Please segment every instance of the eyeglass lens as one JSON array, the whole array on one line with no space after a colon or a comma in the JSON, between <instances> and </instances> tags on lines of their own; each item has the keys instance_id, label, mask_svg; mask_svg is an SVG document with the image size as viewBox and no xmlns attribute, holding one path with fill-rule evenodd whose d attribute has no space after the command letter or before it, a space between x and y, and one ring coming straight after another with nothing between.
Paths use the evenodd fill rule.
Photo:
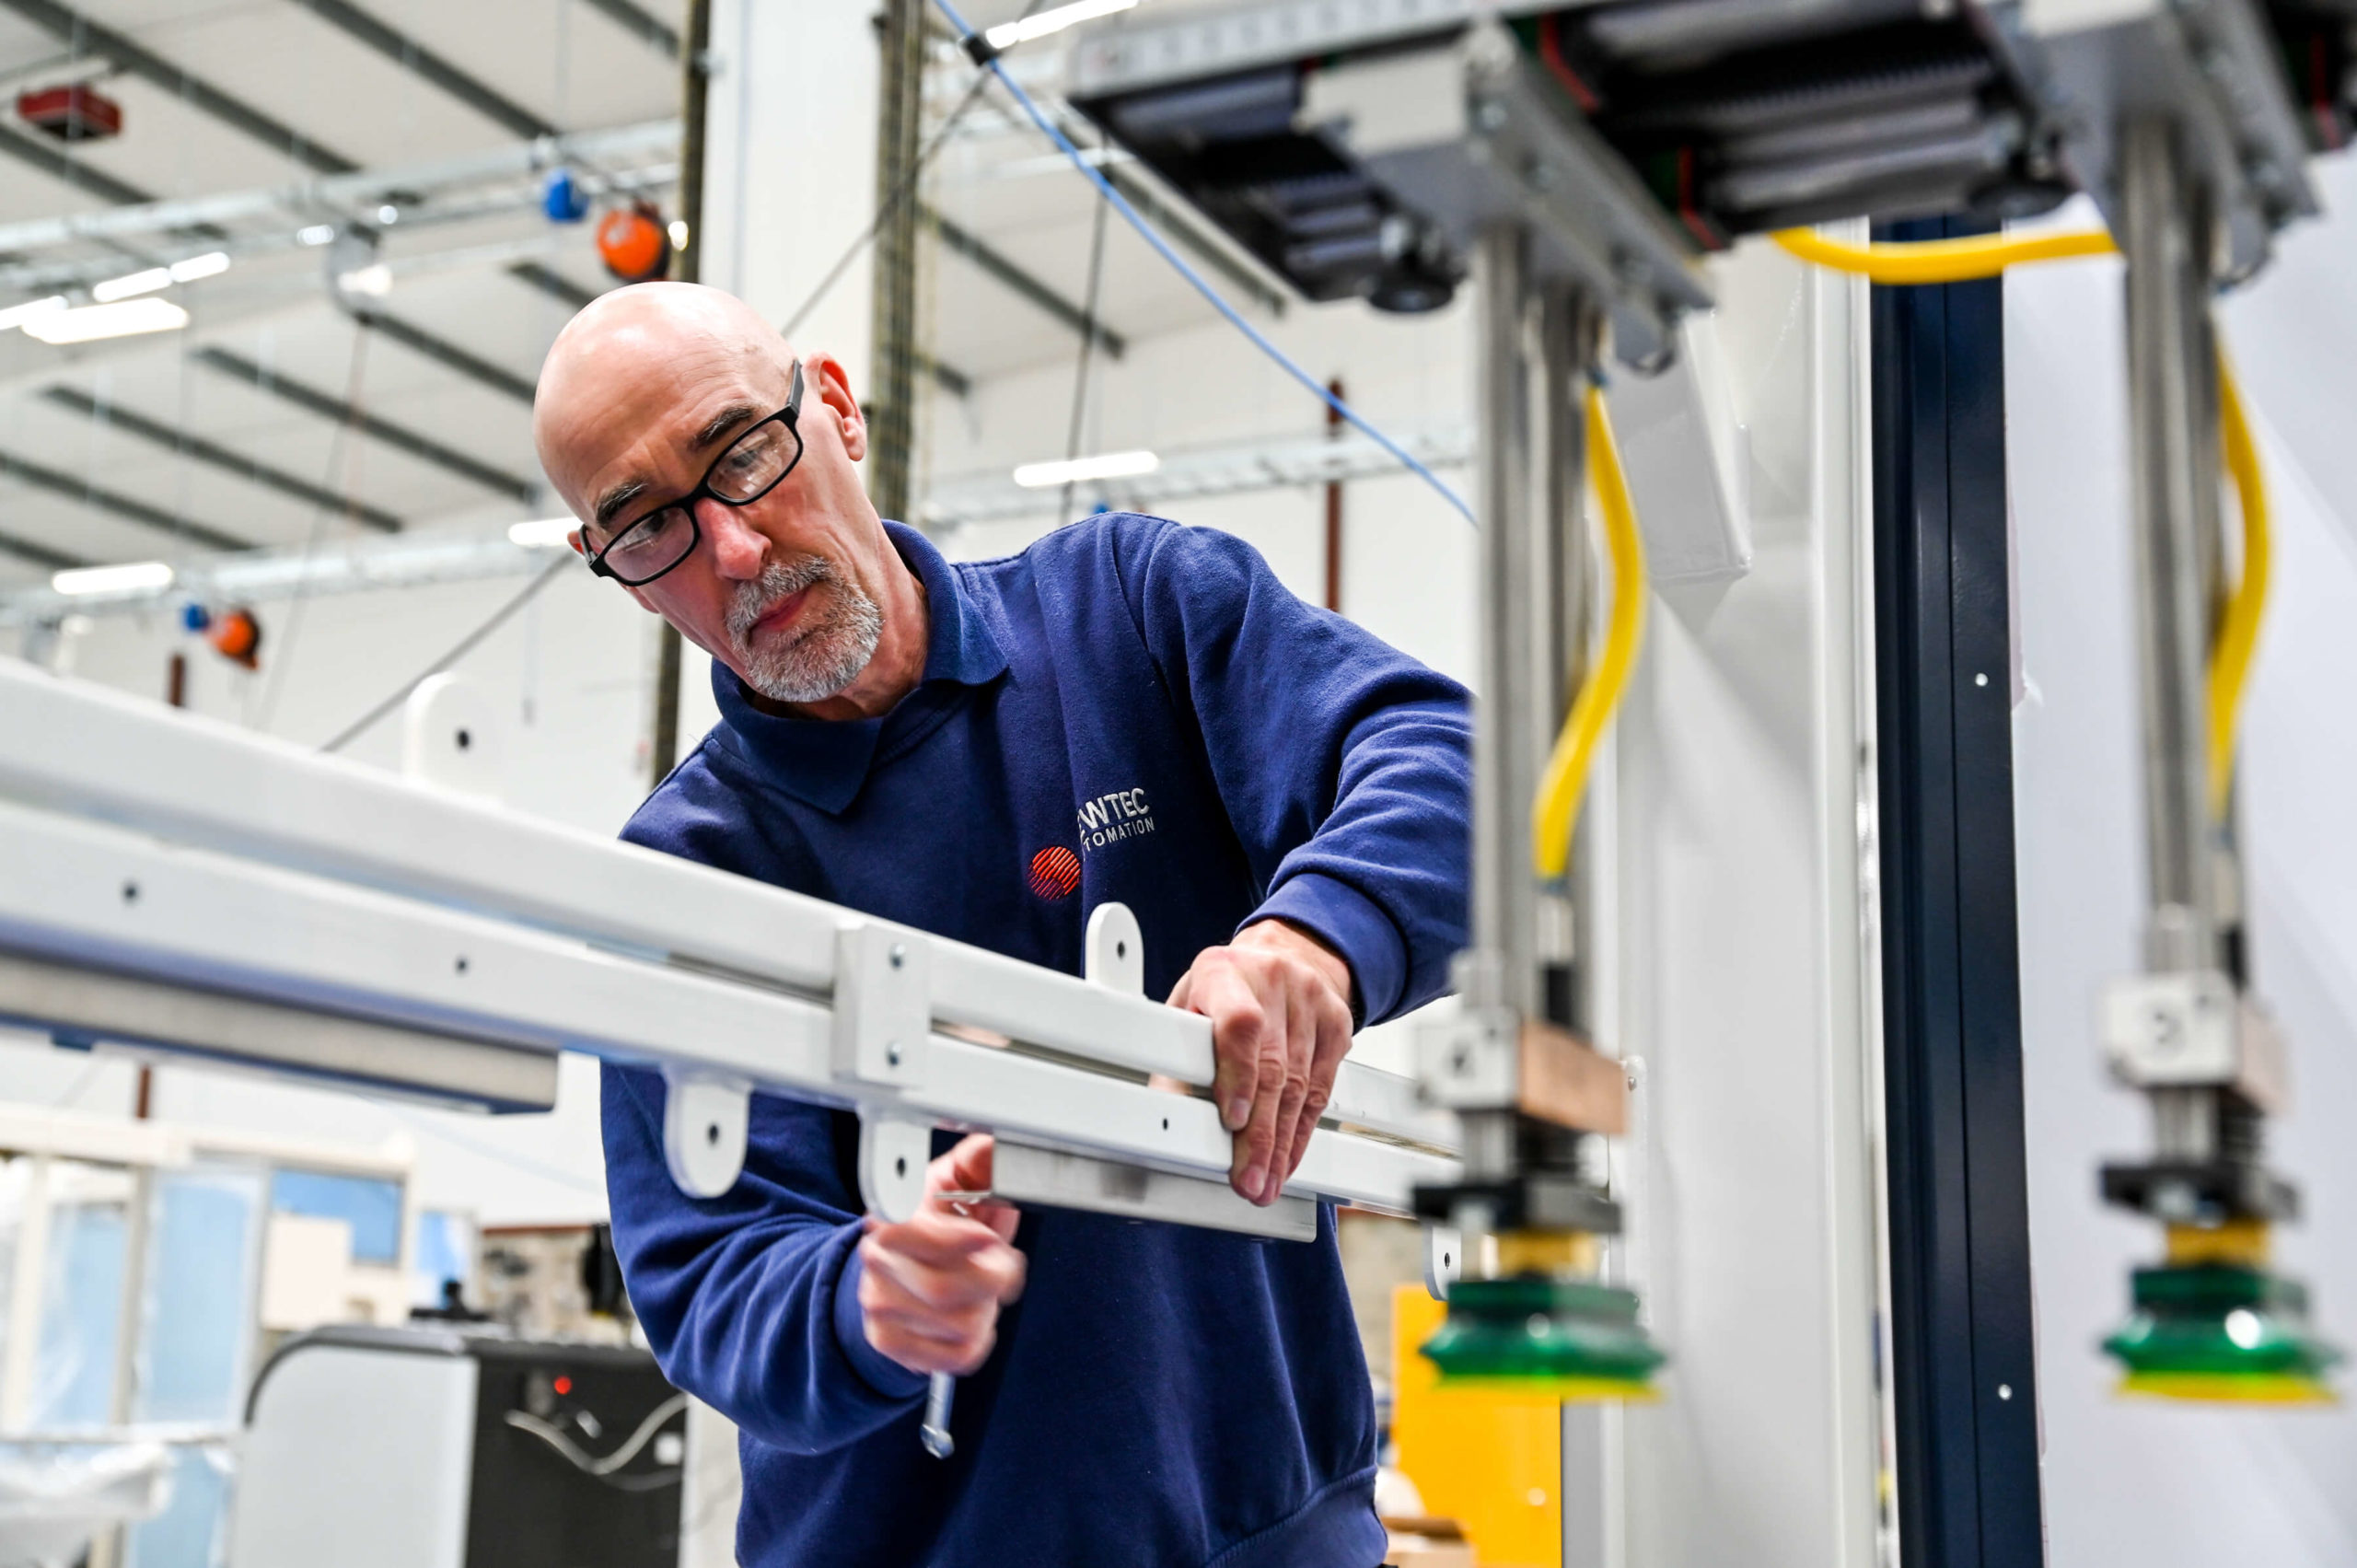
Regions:
<instances>
[{"instance_id":1,"label":"eyeglass lens","mask_svg":"<svg viewBox=\"0 0 2357 1568\"><path fill-rule=\"evenodd\" d=\"M793 467L801 451L798 435L780 419L758 424L726 450L711 470L702 487L725 502L744 504L759 498ZM639 520L613 543L604 557L607 567L626 581L642 581L670 569L694 546L697 532L686 504L665 507Z\"/></svg>"}]
</instances>

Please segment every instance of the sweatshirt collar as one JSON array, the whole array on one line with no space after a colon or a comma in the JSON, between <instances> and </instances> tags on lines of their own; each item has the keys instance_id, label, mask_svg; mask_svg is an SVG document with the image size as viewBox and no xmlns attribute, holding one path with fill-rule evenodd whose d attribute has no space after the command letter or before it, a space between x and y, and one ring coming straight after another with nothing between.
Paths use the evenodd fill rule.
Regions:
<instances>
[{"instance_id":1,"label":"sweatshirt collar","mask_svg":"<svg viewBox=\"0 0 2357 1568\"><path fill-rule=\"evenodd\" d=\"M930 541L913 528L888 520L882 525L904 563L917 574L925 587L929 622L926 663L921 684L883 717L861 720L828 721L779 716L754 708L736 673L717 659L711 665L714 691L730 747L766 781L796 798L834 815L854 799L881 745L920 726L930 726L963 696L963 689L986 685L1008 669L1006 656L963 589L958 574Z\"/></svg>"}]
</instances>

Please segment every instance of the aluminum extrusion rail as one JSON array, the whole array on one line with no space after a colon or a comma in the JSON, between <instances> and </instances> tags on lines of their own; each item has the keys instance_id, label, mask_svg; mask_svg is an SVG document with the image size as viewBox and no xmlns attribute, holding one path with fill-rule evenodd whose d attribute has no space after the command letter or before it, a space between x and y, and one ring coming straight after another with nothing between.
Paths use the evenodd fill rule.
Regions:
<instances>
[{"instance_id":1,"label":"aluminum extrusion rail","mask_svg":"<svg viewBox=\"0 0 2357 1568\"><path fill-rule=\"evenodd\" d=\"M755 1088L856 1109L862 1116L864 1191L879 1213L913 1207L933 1127L985 1129L1054 1159L1028 1163L1063 1185L1034 1200L1268 1233L1270 1219L1225 1189L1231 1143L1209 1100L1148 1087L1148 1074L1208 1086L1213 1071L1209 1022L1143 996L1143 933L1120 905L1100 905L1090 920L1092 982L678 859L534 819L20 665L0 664L0 1015L83 1039L106 1039L124 994L173 987L214 1022L203 1039L112 1026L138 1043L239 1059L250 1065L476 1103L530 1103L513 1063L570 1049L664 1071L671 1086L666 1154L687 1191L725 1191L741 1166L748 1096ZM1405 1213L1412 1188L1452 1171L1453 1120L1422 1105L1408 1080L1345 1063L1322 1128L1285 1193L1296 1218L1314 1197ZM289 1013L332 1021L333 1060L269 1053L244 1040L220 1006L258 1008L254 1039L283 1040Z\"/></svg>"}]
</instances>

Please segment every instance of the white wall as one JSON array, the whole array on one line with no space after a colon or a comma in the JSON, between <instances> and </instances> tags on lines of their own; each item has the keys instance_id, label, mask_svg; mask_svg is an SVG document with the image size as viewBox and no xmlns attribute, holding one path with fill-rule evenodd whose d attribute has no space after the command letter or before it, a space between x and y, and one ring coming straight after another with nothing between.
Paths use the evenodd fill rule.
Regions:
<instances>
[{"instance_id":1,"label":"white wall","mask_svg":"<svg viewBox=\"0 0 2357 1568\"><path fill-rule=\"evenodd\" d=\"M2130 1269L2158 1255L2157 1227L2096 1202L2096 1166L2149 1147L2142 1105L2101 1074L2094 1028L2101 983L2137 968L2143 898L2119 264L2105 261L2020 271L2007 281L2008 453L2019 577L2015 613L2029 694L2015 714L2015 789L2027 1143L2050 1560L2057 1563L2328 1565L2357 1560L2357 1419L2344 1410L2289 1412L2122 1401L2096 1342L2125 1316ZM2321 1326L2346 1345L2357 1337L2357 1147L2343 1133L2357 1100L2357 834L2347 804L2357 764L2357 714L2347 698L2357 653L2357 423L2346 369L2357 343L2357 307L2346 266L2357 177L2345 158L2317 167L2340 216L2291 236L2282 262L2223 308L2227 337L2260 426L2277 531L2276 592L2247 703L2244 770L2256 981L2291 1040L2297 1106L2276 1130L2275 1162L2305 1188L2309 1217L2281 1236L2282 1265L2310 1281Z\"/></svg>"},{"instance_id":2,"label":"white wall","mask_svg":"<svg viewBox=\"0 0 2357 1568\"><path fill-rule=\"evenodd\" d=\"M1611 783L1597 825L1612 851L1601 962L1610 978L1596 1020L1601 1041L1644 1063L1619 1173L1631 1200L1626 1264L1655 1334L1670 1355L1661 1405L1629 1409L1620 1520L1596 1550L1566 1560L1675 1568L1731 1563L1862 1568L1874 1561L1875 1463L1872 1042L1878 1037L1860 949L1859 747L1867 737L1858 593L1866 405L1864 290L1756 245L1713 268L1736 415L1748 428L1756 552L1750 575L1721 588L1681 588L1654 598L1644 655L1620 721Z\"/></svg>"}]
</instances>

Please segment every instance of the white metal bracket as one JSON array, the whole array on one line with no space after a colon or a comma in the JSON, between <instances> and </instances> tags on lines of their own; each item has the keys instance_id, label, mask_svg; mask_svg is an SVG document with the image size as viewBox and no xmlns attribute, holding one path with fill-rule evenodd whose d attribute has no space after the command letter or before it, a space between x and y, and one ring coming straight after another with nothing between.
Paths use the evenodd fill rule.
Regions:
<instances>
[{"instance_id":1,"label":"white metal bracket","mask_svg":"<svg viewBox=\"0 0 2357 1568\"><path fill-rule=\"evenodd\" d=\"M2288 1109L2289 1090L2285 1056L2279 1031L2262 1007L2238 993L2231 979L2218 970L2137 975L2111 981L2104 996L2104 1041L2112 1073L2122 1082L2140 1088L2212 1086L2233 1087L2263 1110L2274 1115Z\"/></svg>"},{"instance_id":2,"label":"white metal bracket","mask_svg":"<svg viewBox=\"0 0 2357 1568\"><path fill-rule=\"evenodd\" d=\"M1485 1109L1514 1105L1520 1088L1518 1070L1518 1019L1511 1009L1469 1006L1453 1016L1420 1025L1415 1037L1418 1082L1435 1104L1450 1109Z\"/></svg>"},{"instance_id":3,"label":"white metal bracket","mask_svg":"<svg viewBox=\"0 0 2357 1568\"><path fill-rule=\"evenodd\" d=\"M1446 1302L1453 1283L1462 1276L1464 1262L1464 1243L1461 1232L1454 1226L1427 1223L1422 1227L1424 1281L1429 1295Z\"/></svg>"},{"instance_id":4,"label":"white metal bracket","mask_svg":"<svg viewBox=\"0 0 2357 1568\"><path fill-rule=\"evenodd\" d=\"M888 1223L899 1224L913 1218L925 1197L926 1170L931 1158L931 1123L886 1114L862 1113L858 1166L860 1193L865 1211Z\"/></svg>"},{"instance_id":5,"label":"white metal bracket","mask_svg":"<svg viewBox=\"0 0 2357 1568\"><path fill-rule=\"evenodd\" d=\"M1127 994L1144 996L1145 989L1142 927L1133 912L1124 904L1109 901L1098 905L1088 917L1084 938L1084 977L1088 982Z\"/></svg>"},{"instance_id":6,"label":"white metal bracket","mask_svg":"<svg viewBox=\"0 0 2357 1568\"><path fill-rule=\"evenodd\" d=\"M889 927L862 923L841 928L837 935L837 961L832 1014L832 1063L835 1075L867 1083L911 1086L923 1084L932 1020L929 966L930 945Z\"/></svg>"},{"instance_id":7,"label":"white metal bracket","mask_svg":"<svg viewBox=\"0 0 2357 1568\"><path fill-rule=\"evenodd\" d=\"M742 1079L666 1065L667 1095L663 1133L667 1167L677 1187L691 1197L714 1200L728 1192L740 1175L746 1156L751 1086Z\"/></svg>"}]
</instances>

